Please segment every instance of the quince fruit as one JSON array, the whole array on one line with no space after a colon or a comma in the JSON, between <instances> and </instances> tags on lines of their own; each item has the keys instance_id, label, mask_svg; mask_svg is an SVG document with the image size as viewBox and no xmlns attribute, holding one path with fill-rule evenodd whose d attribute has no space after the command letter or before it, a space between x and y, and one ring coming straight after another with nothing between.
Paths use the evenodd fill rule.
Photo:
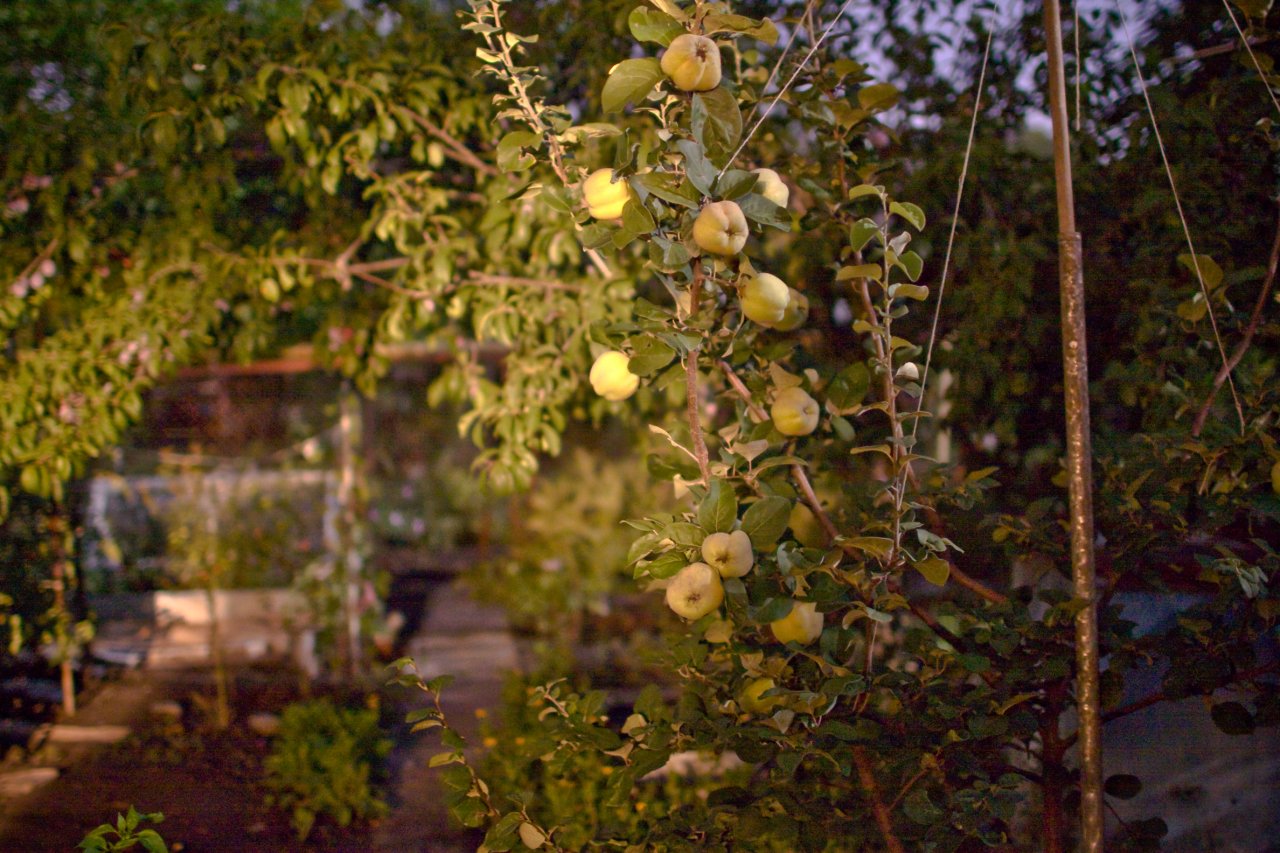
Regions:
<instances>
[{"instance_id":1,"label":"quince fruit","mask_svg":"<svg viewBox=\"0 0 1280 853\"><path fill-rule=\"evenodd\" d=\"M781 698L776 696L761 698L761 694L777 686L772 678L762 677L749 681L740 693L738 702L743 711L764 716L770 714L781 702Z\"/></svg>"},{"instance_id":2,"label":"quince fruit","mask_svg":"<svg viewBox=\"0 0 1280 853\"><path fill-rule=\"evenodd\" d=\"M773 328L779 331L787 332L794 331L806 322L809 312L809 300L804 294L793 288L788 288L788 302L781 320L773 324Z\"/></svg>"},{"instance_id":3,"label":"quince fruit","mask_svg":"<svg viewBox=\"0 0 1280 853\"><path fill-rule=\"evenodd\" d=\"M741 291L741 304L743 313L750 319L761 325L772 327L784 319L789 299L789 288L779 277L767 273L761 273L747 280Z\"/></svg>"},{"instance_id":4,"label":"quince fruit","mask_svg":"<svg viewBox=\"0 0 1280 853\"><path fill-rule=\"evenodd\" d=\"M611 401L620 401L628 398L637 390L640 379L629 371L629 358L622 352L610 351L598 356L589 373L589 381L597 394Z\"/></svg>"},{"instance_id":5,"label":"quince fruit","mask_svg":"<svg viewBox=\"0 0 1280 853\"><path fill-rule=\"evenodd\" d=\"M738 204L732 201L721 201L708 204L700 212L694 224L692 234L695 242L704 252L725 256L735 255L742 250L746 243L748 235L748 226L744 215Z\"/></svg>"},{"instance_id":6,"label":"quince fruit","mask_svg":"<svg viewBox=\"0 0 1280 853\"><path fill-rule=\"evenodd\" d=\"M781 643L796 642L806 646L819 638L823 628L823 615L817 612L815 603L807 602L796 602L786 616L770 623L770 627L776 639Z\"/></svg>"},{"instance_id":7,"label":"quince fruit","mask_svg":"<svg viewBox=\"0 0 1280 853\"><path fill-rule=\"evenodd\" d=\"M691 92L709 91L720 84L722 76L721 57L718 45L710 38L686 33L673 39L661 58L660 67L678 89Z\"/></svg>"},{"instance_id":8,"label":"quince fruit","mask_svg":"<svg viewBox=\"0 0 1280 853\"><path fill-rule=\"evenodd\" d=\"M789 200L789 189L776 171L766 168L760 168L752 171L759 176L754 191L780 207L787 207Z\"/></svg>"},{"instance_id":9,"label":"quince fruit","mask_svg":"<svg viewBox=\"0 0 1280 853\"><path fill-rule=\"evenodd\" d=\"M806 547L825 549L830 545L830 539L810 508L802 502L797 502L793 507L789 515L788 524L796 540Z\"/></svg>"},{"instance_id":10,"label":"quince fruit","mask_svg":"<svg viewBox=\"0 0 1280 853\"><path fill-rule=\"evenodd\" d=\"M770 414L775 427L780 433L790 436L803 436L812 433L817 427L820 416L820 409L816 400L799 387L789 387L780 392L772 405Z\"/></svg>"},{"instance_id":11,"label":"quince fruit","mask_svg":"<svg viewBox=\"0 0 1280 853\"><path fill-rule=\"evenodd\" d=\"M702 555L707 564L715 568L722 578L742 577L750 571L754 563L754 557L749 535L739 529L731 532L717 532L709 534L702 542Z\"/></svg>"},{"instance_id":12,"label":"quince fruit","mask_svg":"<svg viewBox=\"0 0 1280 853\"><path fill-rule=\"evenodd\" d=\"M671 580L666 591L666 603L676 614L690 621L696 620L716 610L724 599L724 590L719 573L706 563L695 562L680 570Z\"/></svg>"},{"instance_id":13,"label":"quince fruit","mask_svg":"<svg viewBox=\"0 0 1280 853\"><path fill-rule=\"evenodd\" d=\"M614 181L615 173L612 169L605 168L594 171L583 183L582 191L590 215L599 220L617 219L621 217L624 206L631 197L630 187L625 179Z\"/></svg>"}]
</instances>

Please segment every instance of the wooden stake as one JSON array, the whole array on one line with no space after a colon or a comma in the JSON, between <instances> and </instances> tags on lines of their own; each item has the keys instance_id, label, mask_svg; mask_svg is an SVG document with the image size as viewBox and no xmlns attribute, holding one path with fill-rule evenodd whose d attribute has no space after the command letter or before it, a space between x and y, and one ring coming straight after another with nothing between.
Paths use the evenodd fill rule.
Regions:
<instances>
[{"instance_id":1,"label":"wooden stake","mask_svg":"<svg viewBox=\"0 0 1280 853\"><path fill-rule=\"evenodd\" d=\"M1081 851L1100 853L1103 849L1103 796L1097 614L1095 579L1088 368L1081 242L1075 220L1062 42L1061 14L1058 0L1045 0L1044 11L1048 58L1050 98L1059 226L1059 259L1069 491L1070 548L1074 595L1086 603L1075 618L1081 807Z\"/></svg>"}]
</instances>

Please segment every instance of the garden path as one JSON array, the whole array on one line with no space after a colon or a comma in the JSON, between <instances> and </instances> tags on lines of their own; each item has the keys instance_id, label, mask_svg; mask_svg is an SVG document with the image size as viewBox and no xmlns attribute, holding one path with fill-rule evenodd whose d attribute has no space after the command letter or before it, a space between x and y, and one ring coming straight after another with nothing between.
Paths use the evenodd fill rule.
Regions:
<instances>
[{"instance_id":1,"label":"garden path","mask_svg":"<svg viewBox=\"0 0 1280 853\"><path fill-rule=\"evenodd\" d=\"M519 650L501 608L477 604L457 580L436 590L427 600L426 612L417 633L408 642L406 653L414 659L425 679L448 673L456 678L443 692L442 700L447 719L471 743L475 743L478 727L477 709L495 709L499 702L506 672L519 667ZM393 812L374 830L372 850L382 853L474 853L483 835L460 828L449 817L437 769L427 767L430 757L441 751L438 734L429 730L413 737L393 754L395 781ZM395 698L407 710L419 706L426 696L419 693Z\"/></svg>"}]
</instances>

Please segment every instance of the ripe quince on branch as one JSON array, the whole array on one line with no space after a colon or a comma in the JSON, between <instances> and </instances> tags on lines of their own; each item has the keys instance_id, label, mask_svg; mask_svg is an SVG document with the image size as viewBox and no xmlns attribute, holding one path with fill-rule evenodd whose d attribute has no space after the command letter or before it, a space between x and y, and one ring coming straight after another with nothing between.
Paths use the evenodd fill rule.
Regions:
<instances>
[{"instance_id":1,"label":"ripe quince on branch","mask_svg":"<svg viewBox=\"0 0 1280 853\"><path fill-rule=\"evenodd\" d=\"M742 250L746 243L748 235L748 228L745 216L738 204L732 201L711 202L702 208L694 224L692 233L695 242L704 252L724 256L735 255Z\"/></svg>"},{"instance_id":2,"label":"ripe quince on branch","mask_svg":"<svg viewBox=\"0 0 1280 853\"><path fill-rule=\"evenodd\" d=\"M629 371L629 359L623 352L609 351L599 356L594 363L589 374L590 383L597 394L611 401L619 401L627 399L638 389L639 377Z\"/></svg>"},{"instance_id":3,"label":"ripe quince on branch","mask_svg":"<svg viewBox=\"0 0 1280 853\"><path fill-rule=\"evenodd\" d=\"M605 168L593 172L583 183L582 188L584 200L592 217L599 220L614 219L621 217L624 206L631 196L630 188L625 179L615 180L615 171Z\"/></svg>"},{"instance_id":4,"label":"ripe quince on branch","mask_svg":"<svg viewBox=\"0 0 1280 853\"><path fill-rule=\"evenodd\" d=\"M661 69L679 89L691 92L700 92L712 90L720 84L722 76L721 58L718 45L710 38L686 33L673 39L660 60Z\"/></svg>"}]
</instances>

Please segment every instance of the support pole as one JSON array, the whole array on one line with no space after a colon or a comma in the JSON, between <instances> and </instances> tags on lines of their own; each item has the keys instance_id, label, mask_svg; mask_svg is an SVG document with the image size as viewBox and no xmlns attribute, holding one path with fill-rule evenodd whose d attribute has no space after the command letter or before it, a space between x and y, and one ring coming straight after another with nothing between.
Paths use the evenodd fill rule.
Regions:
<instances>
[{"instance_id":1,"label":"support pole","mask_svg":"<svg viewBox=\"0 0 1280 853\"><path fill-rule=\"evenodd\" d=\"M1059 229L1059 260L1069 496L1070 546L1074 596L1088 603L1075 617L1076 695L1079 723L1079 749L1081 800L1081 850L1090 853L1103 851L1103 795L1097 615L1092 494L1090 415L1081 239L1075 221L1059 0L1045 0L1044 8Z\"/></svg>"},{"instance_id":2,"label":"support pole","mask_svg":"<svg viewBox=\"0 0 1280 853\"><path fill-rule=\"evenodd\" d=\"M340 519L340 564L343 587L344 658L348 677L354 680L359 674L363 656L360 627L359 601L364 573L363 557L359 541L360 510L357 484L360 447L362 443L361 420L362 409L360 397L348 382L344 382L339 401L338 446L339 477L338 496Z\"/></svg>"}]
</instances>

